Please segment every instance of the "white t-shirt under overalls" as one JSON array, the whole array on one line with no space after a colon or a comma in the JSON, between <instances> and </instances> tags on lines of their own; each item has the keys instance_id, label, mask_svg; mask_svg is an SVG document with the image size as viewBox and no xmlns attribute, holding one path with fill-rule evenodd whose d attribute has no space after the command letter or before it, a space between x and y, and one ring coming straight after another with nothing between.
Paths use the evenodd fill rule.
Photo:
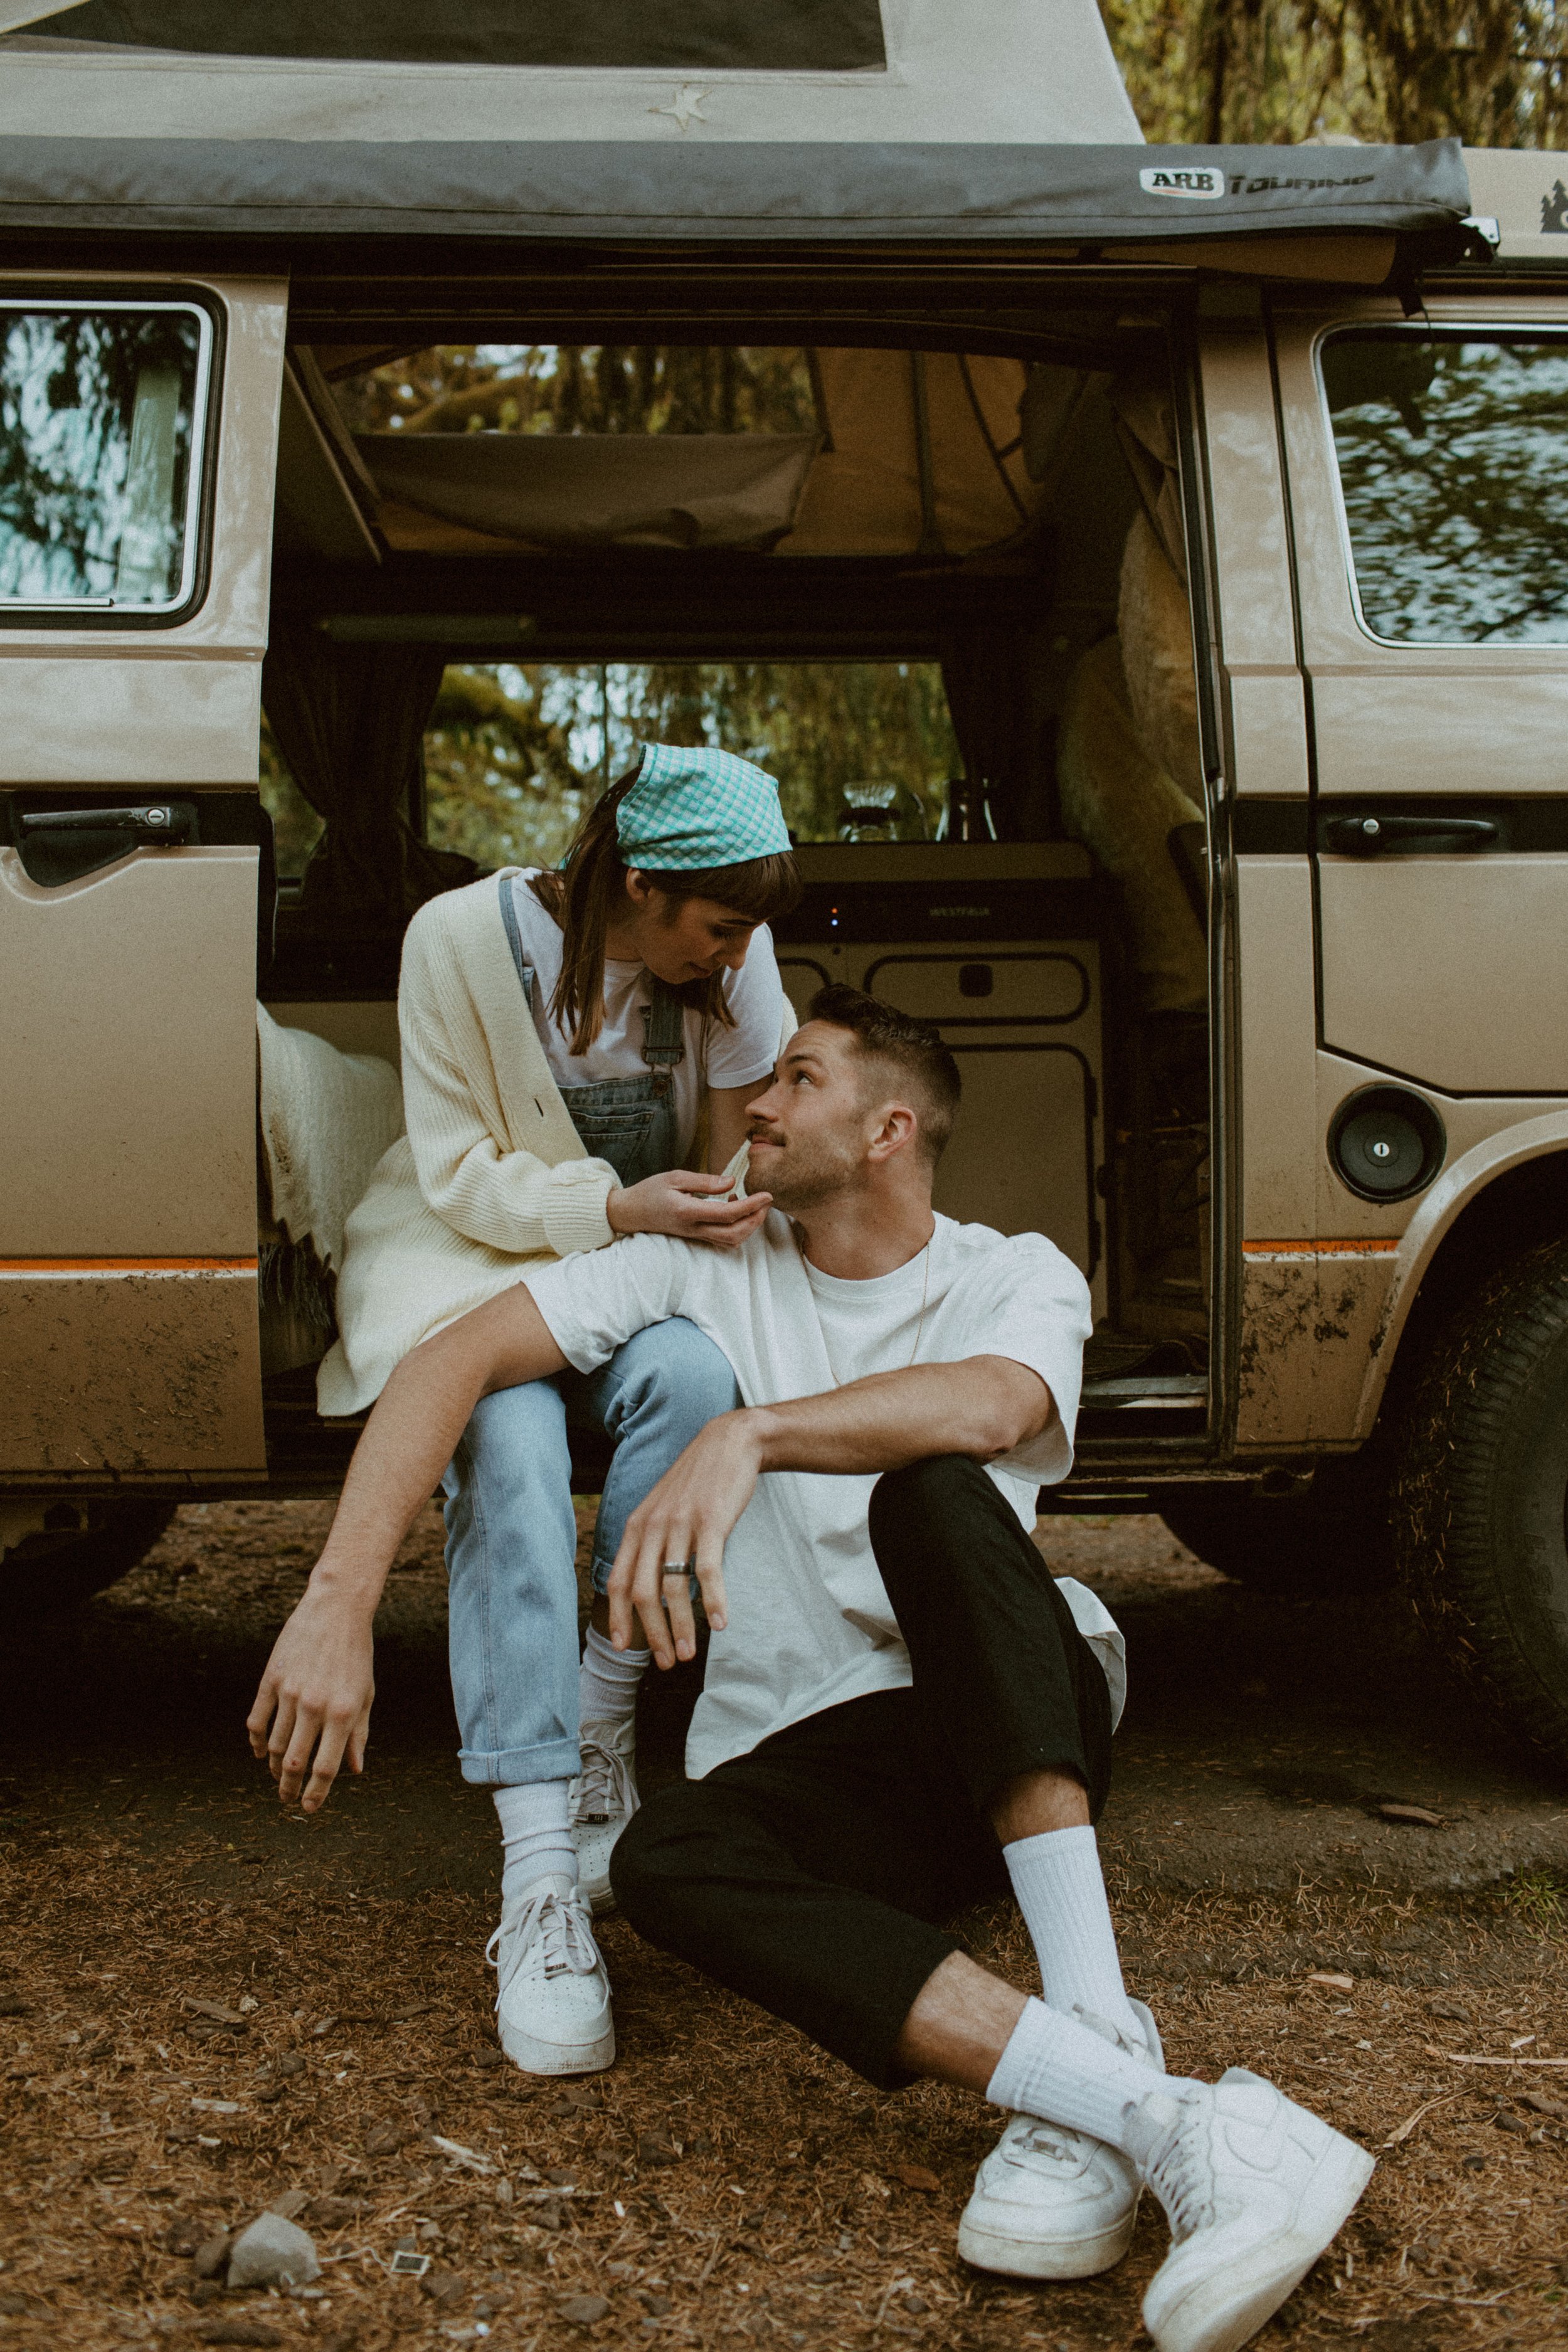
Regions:
<instances>
[{"instance_id":1,"label":"white t-shirt under overalls","mask_svg":"<svg viewBox=\"0 0 1568 2352\"><path fill-rule=\"evenodd\" d=\"M514 876L511 887L519 936L526 961L534 972L533 1008L536 1025L552 1073L564 1088L646 1076L644 1013L652 1002L653 978L641 961L605 961L604 1024L587 1053L576 1055L549 1009L561 972L563 943L562 930L529 886L536 868ZM683 1008L683 1058L671 1072L681 1166L696 1132L704 1088L763 1085L774 1066L784 1016L784 994L769 929L760 925L752 936L745 963L723 975L723 997L735 1026L707 1022L694 1008Z\"/></svg>"}]
</instances>

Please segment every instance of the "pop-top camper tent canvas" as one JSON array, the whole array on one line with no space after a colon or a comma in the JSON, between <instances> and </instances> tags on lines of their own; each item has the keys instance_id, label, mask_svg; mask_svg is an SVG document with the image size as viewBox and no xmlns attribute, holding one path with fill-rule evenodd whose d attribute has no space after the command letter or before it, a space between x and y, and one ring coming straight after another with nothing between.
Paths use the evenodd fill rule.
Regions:
<instances>
[{"instance_id":1,"label":"pop-top camper tent canvas","mask_svg":"<svg viewBox=\"0 0 1568 2352\"><path fill-rule=\"evenodd\" d=\"M1449 238L1470 205L1456 142L1411 149L1144 148L1093 0L106 0L51 10L0 0L0 226L46 234L132 228L152 235L658 239L984 242L1206 246L1269 235Z\"/></svg>"},{"instance_id":2,"label":"pop-top camper tent canvas","mask_svg":"<svg viewBox=\"0 0 1568 2352\"><path fill-rule=\"evenodd\" d=\"M198 123L207 135L246 139L445 141L620 140L686 147L717 141L1092 143L1141 137L1093 0L90 0L61 10L0 0L0 27L8 31L0 129L39 129L55 113L78 134L185 138Z\"/></svg>"}]
</instances>

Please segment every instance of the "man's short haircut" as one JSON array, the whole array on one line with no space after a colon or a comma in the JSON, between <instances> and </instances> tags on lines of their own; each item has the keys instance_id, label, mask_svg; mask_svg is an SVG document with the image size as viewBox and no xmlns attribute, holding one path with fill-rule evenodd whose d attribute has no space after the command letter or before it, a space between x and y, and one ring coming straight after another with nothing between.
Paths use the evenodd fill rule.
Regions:
<instances>
[{"instance_id":1,"label":"man's short haircut","mask_svg":"<svg viewBox=\"0 0 1568 2352\"><path fill-rule=\"evenodd\" d=\"M847 984L830 984L818 991L809 1004L806 1017L851 1032L861 1055L896 1069L913 1102L919 1122L919 1139L923 1153L934 1166L950 1137L961 1101L962 1083L957 1063L937 1027Z\"/></svg>"}]
</instances>

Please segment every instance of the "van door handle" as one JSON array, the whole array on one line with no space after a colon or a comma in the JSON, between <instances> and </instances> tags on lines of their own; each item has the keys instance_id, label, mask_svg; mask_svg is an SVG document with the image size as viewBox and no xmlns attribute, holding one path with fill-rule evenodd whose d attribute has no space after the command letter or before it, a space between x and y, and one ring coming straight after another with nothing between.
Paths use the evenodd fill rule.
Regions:
<instances>
[{"instance_id":1,"label":"van door handle","mask_svg":"<svg viewBox=\"0 0 1568 2352\"><path fill-rule=\"evenodd\" d=\"M132 835L138 844L174 845L195 844L199 839L196 808L189 802L160 802L113 808L84 808L22 813L16 821L24 836L46 834L121 833Z\"/></svg>"},{"instance_id":2,"label":"van door handle","mask_svg":"<svg viewBox=\"0 0 1568 2352\"><path fill-rule=\"evenodd\" d=\"M1370 814L1363 815L1342 815L1328 819L1323 827L1326 847L1342 854L1368 857L1413 849L1420 843L1447 844L1458 848L1482 848L1500 840L1500 827L1494 820L1480 817Z\"/></svg>"}]
</instances>

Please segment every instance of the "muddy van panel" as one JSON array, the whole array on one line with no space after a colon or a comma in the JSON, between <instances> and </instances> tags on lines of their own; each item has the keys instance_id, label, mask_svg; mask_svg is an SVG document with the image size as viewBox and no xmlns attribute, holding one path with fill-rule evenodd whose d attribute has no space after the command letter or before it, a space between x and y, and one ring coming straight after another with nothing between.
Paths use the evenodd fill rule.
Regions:
<instances>
[{"instance_id":1,"label":"muddy van panel","mask_svg":"<svg viewBox=\"0 0 1568 2352\"><path fill-rule=\"evenodd\" d=\"M255 1258L202 1265L154 1260L106 1268L24 1264L0 1267L0 1475L47 1484L52 1492L154 1483L163 1491L192 1477L243 1485L264 1471L259 1386L254 1371L259 1351Z\"/></svg>"},{"instance_id":2,"label":"muddy van panel","mask_svg":"<svg viewBox=\"0 0 1568 2352\"><path fill-rule=\"evenodd\" d=\"M253 1470L262 1464L257 1342L253 1004L258 850L240 844L135 850L98 873L51 887L31 881L15 846L0 850L0 994L10 1010L0 1051L0 1087L6 1102L0 1192L0 1473L56 1471L71 1479L160 1472Z\"/></svg>"}]
</instances>

